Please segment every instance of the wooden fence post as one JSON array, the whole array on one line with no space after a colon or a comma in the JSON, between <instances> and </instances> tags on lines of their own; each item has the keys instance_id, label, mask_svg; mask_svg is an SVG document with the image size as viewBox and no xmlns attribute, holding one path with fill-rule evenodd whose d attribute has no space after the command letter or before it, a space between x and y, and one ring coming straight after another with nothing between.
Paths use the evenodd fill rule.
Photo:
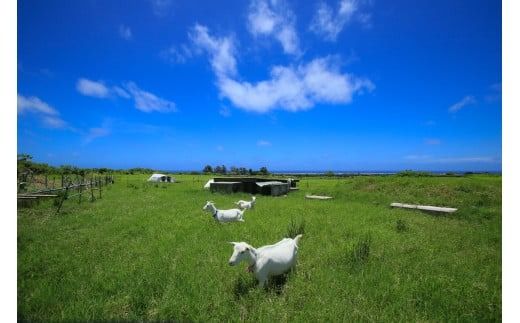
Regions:
<instances>
[{"instance_id":1,"label":"wooden fence post","mask_svg":"<svg viewBox=\"0 0 520 323\"><path fill-rule=\"evenodd\" d=\"M91 178L90 182L91 198L91 202L93 202L95 200L93 190L93 179Z\"/></svg>"},{"instance_id":2,"label":"wooden fence post","mask_svg":"<svg viewBox=\"0 0 520 323\"><path fill-rule=\"evenodd\" d=\"M59 205L55 214L58 214L61 209L62 206L65 199L67 198L68 192L69 187L67 186L65 189L65 191L63 195Z\"/></svg>"},{"instance_id":3,"label":"wooden fence post","mask_svg":"<svg viewBox=\"0 0 520 323\"><path fill-rule=\"evenodd\" d=\"M81 204L82 200L82 196L83 184L81 179L78 187L79 194L78 203L79 204Z\"/></svg>"}]
</instances>

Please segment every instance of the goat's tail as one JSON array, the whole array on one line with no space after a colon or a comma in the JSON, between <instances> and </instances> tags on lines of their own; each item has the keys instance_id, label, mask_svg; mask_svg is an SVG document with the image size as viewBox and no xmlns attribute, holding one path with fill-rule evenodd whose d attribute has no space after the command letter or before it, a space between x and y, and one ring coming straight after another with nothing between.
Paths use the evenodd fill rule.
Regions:
<instances>
[{"instance_id":1,"label":"goat's tail","mask_svg":"<svg viewBox=\"0 0 520 323\"><path fill-rule=\"evenodd\" d=\"M300 234L296 236L293 240L295 241L295 245L298 246L298 243L301 238L302 238L303 234Z\"/></svg>"}]
</instances>

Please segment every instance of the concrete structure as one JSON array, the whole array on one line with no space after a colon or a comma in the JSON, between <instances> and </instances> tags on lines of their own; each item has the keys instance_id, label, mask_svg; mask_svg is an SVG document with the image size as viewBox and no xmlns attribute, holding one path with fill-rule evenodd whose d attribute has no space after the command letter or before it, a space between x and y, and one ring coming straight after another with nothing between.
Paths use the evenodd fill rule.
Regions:
<instances>
[{"instance_id":1,"label":"concrete structure","mask_svg":"<svg viewBox=\"0 0 520 323\"><path fill-rule=\"evenodd\" d=\"M221 178L214 178L212 183L209 183L211 192L231 193L238 192L244 192L252 194L258 194L276 196L287 194L292 186L294 188L299 180L289 179L280 179L248 177L223 177Z\"/></svg>"},{"instance_id":2,"label":"concrete structure","mask_svg":"<svg viewBox=\"0 0 520 323\"><path fill-rule=\"evenodd\" d=\"M170 176L162 174L152 174L148 180L150 182L175 182L175 179Z\"/></svg>"}]
</instances>

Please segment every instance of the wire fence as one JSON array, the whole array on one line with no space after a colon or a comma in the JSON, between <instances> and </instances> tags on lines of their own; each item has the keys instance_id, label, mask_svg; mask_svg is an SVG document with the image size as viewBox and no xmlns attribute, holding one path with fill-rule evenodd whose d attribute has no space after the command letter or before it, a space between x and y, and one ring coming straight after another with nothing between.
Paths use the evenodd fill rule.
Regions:
<instances>
[{"instance_id":1,"label":"wire fence","mask_svg":"<svg viewBox=\"0 0 520 323\"><path fill-rule=\"evenodd\" d=\"M54 204L56 207L56 214L58 214L62 208L64 201L77 197L78 204L87 201L93 202L98 198L102 198L103 187L114 183L114 179L113 175L88 176L72 175L44 175L32 176L32 174L25 174L19 176L17 186L17 199L19 204L27 206L42 199L54 198Z\"/></svg>"}]
</instances>

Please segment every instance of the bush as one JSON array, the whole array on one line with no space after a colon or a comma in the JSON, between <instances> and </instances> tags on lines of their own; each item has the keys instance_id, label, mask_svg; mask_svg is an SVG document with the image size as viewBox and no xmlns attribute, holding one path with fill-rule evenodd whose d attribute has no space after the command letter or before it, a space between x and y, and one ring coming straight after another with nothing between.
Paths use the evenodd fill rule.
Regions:
<instances>
[{"instance_id":1,"label":"bush","mask_svg":"<svg viewBox=\"0 0 520 323\"><path fill-rule=\"evenodd\" d=\"M408 227L405 221L401 219L398 219L396 222L396 231L399 232L403 232L408 230Z\"/></svg>"},{"instance_id":2,"label":"bush","mask_svg":"<svg viewBox=\"0 0 520 323\"><path fill-rule=\"evenodd\" d=\"M398 176L407 177L429 177L433 176L433 174L428 172L420 171L405 170L397 173Z\"/></svg>"},{"instance_id":3,"label":"bush","mask_svg":"<svg viewBox=\"0 0 520 323\"><path fill-rule=\"evenodd\" d=\"M370 234L367 234L360 238L359 238L350 251L349 255L350 259L353 264L360 264L364 263L368 260L370 253L370 248L372 239Z\"/></svg>"}]
</instances>

